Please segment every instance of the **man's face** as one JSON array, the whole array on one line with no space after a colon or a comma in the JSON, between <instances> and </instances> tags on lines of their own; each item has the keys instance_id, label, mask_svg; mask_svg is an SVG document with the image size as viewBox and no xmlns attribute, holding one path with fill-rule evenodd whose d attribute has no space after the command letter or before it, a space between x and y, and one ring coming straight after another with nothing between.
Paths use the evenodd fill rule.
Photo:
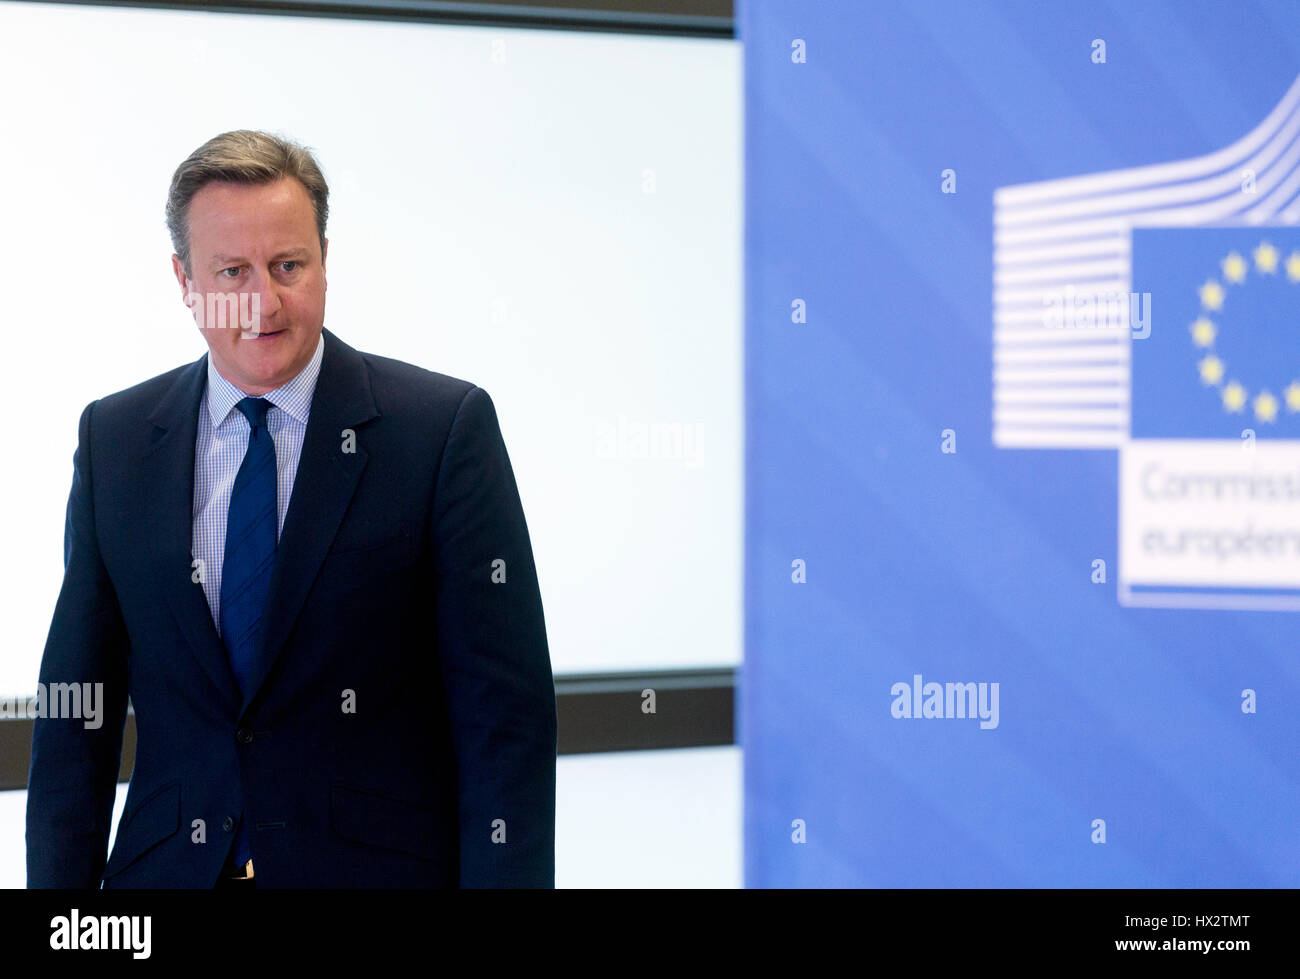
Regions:
<instances>
[{"instance_id":1,"label":"man's face","mask_svg":"<svg viewBox=\"0 0 1300 979\"><path fill-rule=\"evenodd\" d=\"M193 198L189 212L192 278L187 276L178 256L173 255L173 270L208 346L212 364L221 375L249 395L258 397L288 382L302 370L314 354L323 325L326 287L325 264L310 196L301 183L288 177L261 186L218 182L207 184Z\"/></svg>"}]
</instances>

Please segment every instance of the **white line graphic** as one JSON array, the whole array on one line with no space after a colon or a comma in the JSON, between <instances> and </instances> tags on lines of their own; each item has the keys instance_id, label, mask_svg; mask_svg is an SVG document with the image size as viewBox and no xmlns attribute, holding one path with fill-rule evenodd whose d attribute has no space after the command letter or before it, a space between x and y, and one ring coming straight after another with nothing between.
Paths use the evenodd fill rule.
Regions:
<instances>
[{"instance_id":1,"label":"white line graphic","mask_svg":"<svg viewBox=\"0 0 1300 979\"><path fill-rule=\"evenodd\" d=\"M1047 323L1047 302L1068 292L1104 296L1131 293L1131 230L1135 227L1189 227L1252 224L1294 224L1300 221L1300 76L1269 115L1248 134L1222 150L1186 160L999 188L994 195L993 340L993 443L1001 448L1120 448L1129 436L1131 339L1127 302L1110 306L1100 328L1065 328ZM1255 192L1243 192L1248 170Z\"/></svg>"}]
</instances>

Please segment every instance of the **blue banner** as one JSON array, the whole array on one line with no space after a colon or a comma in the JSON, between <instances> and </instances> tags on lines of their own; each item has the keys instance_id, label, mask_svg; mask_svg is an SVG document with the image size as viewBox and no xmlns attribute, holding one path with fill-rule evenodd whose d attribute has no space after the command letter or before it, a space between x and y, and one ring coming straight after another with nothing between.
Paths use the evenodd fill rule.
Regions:
<instances>
[{"instance_id":1,"label":"blue banner","mask_svg":"<svg viewBox=\"0 0 1300 979\"><path fill-rule=\"evenodd\" d=\"M746 885L761 887L1293 887L1300 882L1300 492L1292 493L1300 462L1300 5L1288 2L816 2L740 0L737 12L745 51L747 416L746 648L737 725L745 756Z\"/></svg>"}]
</instances>

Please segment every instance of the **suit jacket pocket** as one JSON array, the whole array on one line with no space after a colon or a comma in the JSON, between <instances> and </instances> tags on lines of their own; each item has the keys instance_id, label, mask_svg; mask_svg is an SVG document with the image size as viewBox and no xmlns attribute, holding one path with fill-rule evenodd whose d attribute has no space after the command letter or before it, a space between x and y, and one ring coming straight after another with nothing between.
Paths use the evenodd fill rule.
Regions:
<instances>
[{"instance_id":1,"label":"suit jacket pocket","mask_svg":"<svg viewBox=\"0 0 1300 979\"><path fill-rule=\"evenodd\" d=\"M438 812L408 802L336 784L330 790L331 826L337 834L347 839L373 846L415 855L427 859L445 858L446 839L439 833L441 822Z\"/></svg>"},{"instance_id":2,"label":"suit jacket pocket","mask_svg":"<svg viewBox=\"0 0 1300 979\"><path fill-rule=\"evenodd\" d=\"M128 813L119 827L113 850L103 876L108 878L124 870L156 845L176 833L180 826L180 781L172 781L158 788Z\"/></svg>"}]
</instances>

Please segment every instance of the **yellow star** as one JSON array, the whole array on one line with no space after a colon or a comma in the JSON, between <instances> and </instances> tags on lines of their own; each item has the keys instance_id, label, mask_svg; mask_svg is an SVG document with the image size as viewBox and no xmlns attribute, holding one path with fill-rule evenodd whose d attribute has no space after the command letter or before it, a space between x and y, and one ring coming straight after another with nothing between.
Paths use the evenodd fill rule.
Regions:
<instances>
[{"instance_id":1,"label":"yellow star","mask_svg":"<svg viewBox=\"0 0 1300 979\"><path fill-rule=\"evenodd\" d=\"M1222 398L1225 409L1230 412L1240 412L1247 401L1247 392L1235 379L1222 391Z\"/></svg>"},{"instance_id":2,"label":"yellow star","mask_svg":"<svg viewBox=\"0 0 1300 979\"><path fill-rule=\"evenodd\" d=\"M1279 404L1277 399L1268 391L1264 391L1254 399L1254 407L1256 416L1260 421L1271 422L1276 420Z\"/></svg>"},{"instance_id":3,"label":"yellow star","mask_svg":"<svg viewBox=\"0 0 1300 979\"><path fill-rule=\"evenodd\" d=\"M1213 343L1217 334L1214 324L1208 319L1200 316L1190 327L1194 344L1200 347L1210 347Z\"/></svg>"},{"instance_id":4,"label":"yellow star","mask_svg":"<svg viewBox=\"0 0 1300 979\"><path fill-rule=\"evenodd\" d=\"M1224 297L1224 290L1217 282L1210 280L1200 288L1199 292L1202 304L1208 309L1217 310L1222 308Z\"/></svg>"},{"instance_id":5,"label":"yellow star","mask_svg":"<svg viewBox=\"0 0 1300 979\"><path fill-rule=\"evenodd\" d=\"M1253 252L1257 269L1263 273L1270 274L1276 271L1277 267L1279 254L1276 248L1267 242L1262 242Z\"/></svg>"},{"instance_id":6,"label":"yellow star","mask_svg":"<svg viewBox=\"0 0 1300 979\"><path fill-rule=\"evenodd\" d=\"M1228 280L1236 284L1240 284L1244 282L1247 270L1247 264L1240 254L1233 251L1221 263L1224 275Z\"/></svg>"},{"instance_id":7,"label":"yellow star","mask_svg":"<svg viewBox=\"0 0 1300 979\"><path fill-rule=\"evenodd\" d=\"M1223 362L1212 354L1199 361L1199 366L1202 382L1208 385L1216 385L1221 382L1224 372ZM1297 396L1300 400L1300 385L1295 385L1297 389Z\"/></svg>"},{"instance_id":8,"label":"yellow star","mask_svg":"<svg viewBox=\"0 0 1300 979\"><path fill-rule=\"evenodd\" d=\"M1289 412L1300 412L1300 382L1293 381L1284 391L1284 395L1286 399L1287 407Z\"/></svg>"},{"instance_id":9,"label":"yellow star","mask_svg":"<svg viewBox=\"0 0 1300 979\"><path fill-rule=\"evenodd\" d=\"M1286 262L1286 269L1288 277L1292 282L1300 282L1300 252L1292 252Z\"/></svg>"}]
</instances>

